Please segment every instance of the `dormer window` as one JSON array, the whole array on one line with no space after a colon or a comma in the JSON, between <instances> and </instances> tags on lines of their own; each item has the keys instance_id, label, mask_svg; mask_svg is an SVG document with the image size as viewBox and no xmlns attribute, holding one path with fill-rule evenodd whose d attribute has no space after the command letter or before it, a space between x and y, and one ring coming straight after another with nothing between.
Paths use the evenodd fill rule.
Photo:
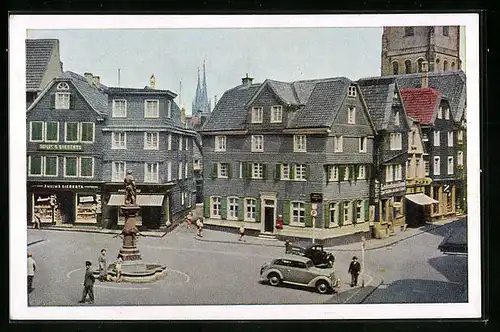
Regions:
<instances>
[{"instance_id":1,"label":"dormer window","mask_svg":"<svg viewBox=\"0 0 500 332\"><path fill-rule=\"evenodd\" d=\"M126 117L127 115L127 104L126 100L122 99L123 100L113 100L112 107L112 117Z\"/></svg>"},{"instance_id":2,"label":"dormer window","mask_svg":"<svg viewBox=\"0 0 500 332\"><path fill-rule=\"evenodd\" d=\"M55 109L66 109L66 110L70 108L70 93L68 92L57 92L55 95Z\"/></svg>"},{"instance_id":3,"label":"dormer window","mask_svg":"<svg viewBox=\"0 0 500 332\"><path fill-rule=\"evenodd\" d=\"M146 118L158 118L159 116L159 101L157 100L145 100L144 116Z\"/></svg>"},{"instance_id":4,"label":"dormer window","mask_svg":"<svg viewBox=\"0 0 500 332\"><path fill-rule=\"evenodd\" d=\"M356 87L352 85L350 87L349 85L348 92L348 96L351 97L355 97L356 95Z\"/></svg>"},{"instance_id":5,"label":"dormer window","mask_svg":"<svg viewBox=\"0 0 500 332\"><path fill-rule=\"evenodd\" d=\"M281 123L282 121L282 106L272 106L271 111L271 123Z\"/></svg>"},{"instance_id":6,"label":"dormer window","mask_svg":"<svg viewBox=\"0 0 500 332\"><path fill-rule=\"evenodd\" d=\"M252 123L262 123L263 121L263 108L261 107L253 107L252 110Z\"/></svg>"},{"instance_id":7,"label":"dormer window","mask_svg":"<svg viewBox=\"0 0 500 332\"><path fill-rule=\"evenodd\" d=\"M355 121L356 115L356 108L353 106L349 106L348 109L348 123L350 124L354 124L357 122Z\"/></svg>"}]
</instances>

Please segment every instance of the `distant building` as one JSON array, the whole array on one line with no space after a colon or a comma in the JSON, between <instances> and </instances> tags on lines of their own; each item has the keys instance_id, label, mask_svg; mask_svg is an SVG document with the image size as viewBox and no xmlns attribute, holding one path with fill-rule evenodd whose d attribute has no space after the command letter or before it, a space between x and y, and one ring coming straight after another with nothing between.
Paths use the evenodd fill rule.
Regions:
<instances>
[{"instance_id":1,"label":"distant building","mask_svg":"<svg viewBox=\"0 0 500 332\"><path fill-rule=\"evenodd\" d=\"M200 74L198 68L198 76L196 92L195 98L192 104L192 115L203 115L208 116L211 112L211 103L208 97L206 77L206 73L205 62L203 64L203 78L200 84Z\"/></svg>"}]
</instances>

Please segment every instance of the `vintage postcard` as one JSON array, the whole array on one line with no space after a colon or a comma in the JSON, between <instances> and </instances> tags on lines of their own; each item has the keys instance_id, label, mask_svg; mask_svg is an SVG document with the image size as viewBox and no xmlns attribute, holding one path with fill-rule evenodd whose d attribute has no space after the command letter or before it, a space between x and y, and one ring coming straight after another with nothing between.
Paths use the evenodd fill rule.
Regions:
<instances>
[{"instance_id":1,"label":"vintage postcard","mask_svg":"<svg viewBox=\"0 0 500 332\"><path fill-rule=\"evenodd\" d=\"M10 57L10 306L12 319L163 320L474 318L481 317L481 286L479 148L479 18L477 14L410 15L122 16L14 15L10 17L9 53Z\"/></svg>"}]
</instances>

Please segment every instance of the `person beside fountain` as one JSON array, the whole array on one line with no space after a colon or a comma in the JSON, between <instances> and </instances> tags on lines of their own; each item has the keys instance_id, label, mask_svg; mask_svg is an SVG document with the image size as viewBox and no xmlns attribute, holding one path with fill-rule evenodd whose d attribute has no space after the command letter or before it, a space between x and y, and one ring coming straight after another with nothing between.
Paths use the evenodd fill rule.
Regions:
<instances>
[{"instance_id":1,"label":"person beside fountain","mask_svg":"<svg viewBox=\"0 0 500 332\"><path fill-rule=\"evenodd\" d=\"M99 267L99 280L102 281L106 281L108 280L107 269L106 250L107 249L101 249L101 253L98 259Z\"/></svg>"},{"instance_id":2,"label":"person beside fountain","mask_svg":"<svg viewBox=\"0 0 500 332\"><path fill-rule=\"evenodd\" d=\"M116 276L116 282L118 283L122 281L121 273L122 263L123 262L122 255L120 254L118 254L117 260L115 264Z\"/></svg>"}]
</instances>

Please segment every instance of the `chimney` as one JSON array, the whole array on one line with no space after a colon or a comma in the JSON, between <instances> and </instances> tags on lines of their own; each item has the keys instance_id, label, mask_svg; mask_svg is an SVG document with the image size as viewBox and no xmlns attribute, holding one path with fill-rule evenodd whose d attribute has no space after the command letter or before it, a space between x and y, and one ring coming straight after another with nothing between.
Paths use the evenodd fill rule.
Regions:
<instances>
[{"instance_id":1,"label":"chimney","mask_svg":"<svg viewBox=\"0 0 500 332\"><path fill-rule=\"evenodd\" d=\"M428 63L427 61L423 61L422 64L422 71L421 84L421 88L428 88Z\"/></svg>"},{"instance_id":2,"label":"chimney","mask_svg":"<svg viewBox=\"0 0 500 332\"><path fill-rule=\"evenodd\" d=\"M100 76L93 76L93 85L97 88L101 87L100 86Z\"/></svg>"},{"instance_id":3,"label":"chimney","mask_svg":"<svg viewBox=\"0 0 500 332\"><path fill-rule=\"evenodd\" d=\"M248 74L247 72L246 77L242 78L242 85L246 86L247 87L251 85L253 80L253 78L249 77L248 78Z\"/></svg>"},{"instance_id":4,"label":"chimney","mask_svg":"<svg viewBox=\"0 0 500 332\"><path fill-rule=\"evenodd\" d=\"M84 73L84 76L87 81L89 85L93 85L93 74L88 72Z\"/></svg>"}]
</instances>

